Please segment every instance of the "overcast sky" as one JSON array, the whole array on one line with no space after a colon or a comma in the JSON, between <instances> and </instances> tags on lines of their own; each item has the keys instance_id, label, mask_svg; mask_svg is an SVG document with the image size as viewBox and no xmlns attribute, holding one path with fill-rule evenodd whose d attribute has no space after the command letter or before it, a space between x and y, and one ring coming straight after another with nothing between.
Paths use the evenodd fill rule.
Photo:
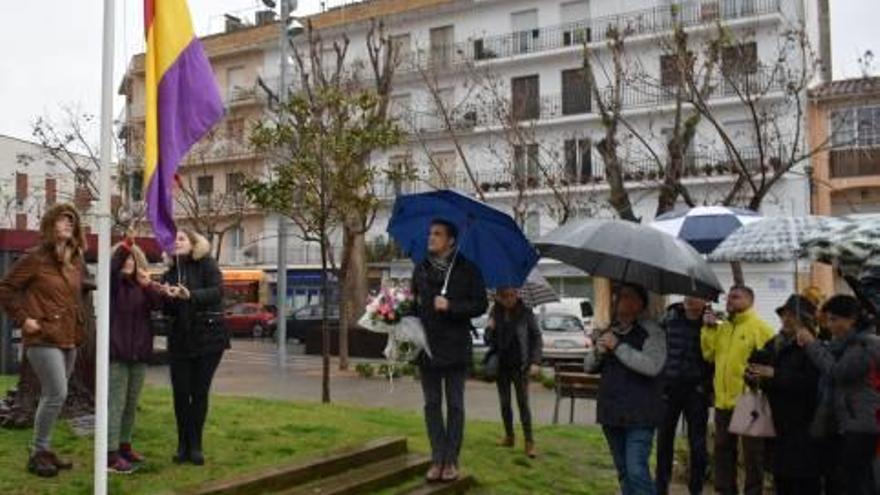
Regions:
<instances>
[{"instance_id":1,"label":"overcast sky","mask_svg":"<svg viewBox=\"0 0 880 495\"><path fill-rule=\"evenodd\" d=\"M0 5L0 134L30 139L30 125L37 116L58 116L61 106L74 106L85 112L99 114L101 56L102 0L1 0ZM834 73L835 78L859 76L860 72L857 60L865 50L872 49L880 57L880 35L876 34L878 0L832 0L832 38ZM143 50L142 31L142 0L117 0L115 84L119 82L128 59L134 54ZM198 35L218 31L222 26L224 12L251 11L259 0L188 0ZM300 0L299 14L314 12L319 8L320 0ZM880 75L880 59L873 72ZM122 109L118 104L113 113L118 116ZM327 5L336 5L342 2L330 0Z\"/></svg>"}]
</instances>

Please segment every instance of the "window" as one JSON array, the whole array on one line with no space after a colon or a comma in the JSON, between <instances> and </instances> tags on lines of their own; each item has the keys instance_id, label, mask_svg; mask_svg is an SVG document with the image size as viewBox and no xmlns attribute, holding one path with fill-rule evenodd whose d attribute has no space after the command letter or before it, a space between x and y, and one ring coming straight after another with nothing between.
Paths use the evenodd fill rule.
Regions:
<instances>
[{"instance_id":1,"label":"window","mask_svg":"<svg viewBox=\"0 0 880 495\"><path fill-rule=\"evenodd\" d=\"M391 45L397 52L398 59L405 62L411 55L412 50L411 45L411 35L408 33L395 35L390 37Z\"/></svg>"},{"instance_id":2,"label":"window","mask_svg":"<svg viewBox=\"0 0 880 495\"><path fill-rule=\"evenodd\" d=\"M15 230L27 230L28 224L28 215L25 213L17 213L15 216Z\"/></svg>"},{"instance_id":3,"label":"window","mask_svg":"<svg viewBox=\"0 0 880 495\"><path fill-rule=\"evenodd\" d=\"M411 156L408 154L403 154L390 157L388 167L388 172L391 185L393 189L391 192L396 196L402 194L407 194L415 192L415 185L411 179L413 169Z\"/></svg>"},{"instance_id":4,"label":"window","mask_svg":"<svg viewBox=\"0 0 880 495\"><path fill-rule=\"evenodd\" d=\"M511 16L512 30L514 34L513 39L513 53L517 54L533 52L537 49L540 32L538 28L538 12L536 8L535 9L514 13Z\"/></svg>"},{"instance_id":5,"label":"window","mask_svg":"<svg viewBox=\"0 0 880 495\"><path fill-rule=\"evenodd\" d=\"M562 70L562 111L563 115L570 115L587 113L590 111L591 103L589 88L587 87L584 69L580 69Z\"/></svg>"},{"instance_id":6,"label":"window","mask_svg":"<svg viewBox=\"0 0 880 495\"><path fill-rule=\"evenodd\" d=\"M136 172L129 175L129 190L130 196L133 201L143 201L143 174L139 172Z\"/></svg>"},{"instance_id":7,"label":"window","mask_svg":"<svg viewBox=\"0 0 880 495\"><path fill-rule=\"evenodd\" d=\"M525 120L538 119L540 114L539 97L539 75L533 75L531 76L512 78L512 102L513 118L518 121Z\"/></svg>"},{"instance_id":8,"label":"window","mask_svg":"<svg viewBox=\"0 0 880 495\"><path fill-rule=\"evenodd\" d=\"M722 49L722 72L727 77L748 75L758 73L757 43L753 42L730 45Z\"/></svg>"},{"instance_id":9,"label":"window","mask_svg":"<svg viewBox=\"0 0 880 495\"><path fill-rule=\"evenodd\" d=\"M561 4L561 19L567 24L563 31L563 45L567 46L576 45L581 45L591 41L591 33L588 25L590 17L589 10L589 2L585 0L581 0Z\"/></svg>"},{"instance_id":10,"label":"window","mask_svg":"<svg viewBox=\"0 0 880 495\"><path fill-rule=\"evenodd\" d=\"M565 167L565 172L566 180L570 183L575 183L586 184L593 176L592 164L591 141L588 137L581 139L572 139L564 141Z\"/></svg>"},{"instance_id":11,"label":"window","mask_svg":"<svg viewBox=\"0 0 880 495\"><path fill-rule=\"evenodd\" d=\"M432 168L429 179L429 184L433 187L438 189L447 188L455 188L458 184L456 173L457 167L455 151L441 151L432 153L431 158L432 164Z\"/></svg>"},{"instance_id":12,"label":"window","mask_svg":"<svg viewBox=\"0 0 880 495\"><path fill-rule=\"evenodd\" d=\"M201 176L197 178L197 193L200 197L204 197L212 195L214 191L214 185L213 176Z\"/></svg>"},{"instance_id":13,"label":"window","mask_svg":"<svg viewBox=\"0 0 880 495\"><path fill-rule=\"evenodd\" d=\"M28 174L24 173L16 172L15 178L16 180L16 202L19 207L23 205L28 195Z\"/></svg>"},{"instance_id":14,"label":"window","mask_svg":"<svg viewBox=\"0 0 880 495\"><path fill-rule=\"evenodd\" d=\"M661 56L660 60L661 72L661 83L663 87L667 89L674 88L683 83L682 78L682 67L679 62L678 55L668 54ZM689 52L687 57L690 60L683 62L692 66L693 54ZM693 67L687 67L685 70L691 69Z\"/></svg>"},{"instance_id":15,"label":"window","mask_svg":"<svg viewBox=\"0 0 880 495\"><path fill-rule=\"evenodd\" d=\"M244 242L245 234L243 227L239 226L232 229L228 232L229 242L230 247L234 255L238 251L244 246Z\"/></svg>"},{"instance_id":16,"label":"window","mask_svg":"<svg viewBox=\"0 0 880 495\"><path fill-rule=\"evenodd\" d=\"M880 106L865 106L867 107L841 109L833 111L831 115L831 127L829 131L832 141L832 145L836 147L873 147L880 146Z\"/></svg>"},{"instance_id":17,"label":"window","mask_svg":"<svg viewBox=\"0 0 880 495\"><path fill-rule=\"evenodd\" d=\"M447 66L451 63L454 47L454 26L444 26L430 29L430 40L431 64L436 67L443 67Z\"/></svg>"},{"instance_id":18,"label":"window","mask_svg":"<svg viewBox=\"0 0 880 495\"><path fill-rule=\"evenodd\" d=\"M722 14L726 19L735 18L755 14L755 0L725 0L722 4Z\"/></svg>"},{"instance_id":19,"label":"window","mask_svg":"<svg viewBox=\"0 0 880 495\"><path fill-rule=\"evenodd\" d=\"M235 172L231 173L226 173L226 194L239 194L243 192L243 188L245 180L244 174L240 172Z\"/></svg>"},{"instance_id":20,"label":"window","mask_svg":"<svg viewBox=\"0 0 880 495\"><path fill-rule=\"evenodd\" d=\"M227 69L227 100L233 100L238 98L243 92L247 90L247 85L246 81L245 68L240 66Z\"/></svg>"},{"instance_id":21,"label":"window","mask_svg":"<svg viewBox=\"0 0 880 495\"><path fill-rule=\"evenodd\" d=\"M527 145L518 145L514 146L514 177L519 187L537 187L540 179L539 154L539 144L529 144Z\"/></svg>"},{"instance_id":22,"label":"window","mask_svg":"<svg viewBox=\"0 0 880 495\"><path fill-rule=\"evenodd\" d=\"M540 218L541 216L539 211L530 211L527 215L525 222L524 232L528 238L536 238L541 236L541 229Z\"/></svg>"},{"instance_id":23,"label":"window","mask_svg":"<svg viewBox=\"0 0 880 495\"><path fill-rule=\"evenodd\" d=\"M236 142L244 142L244 119L240 118L231 118L226 121L226 139Z\"/></svg>"},{"instance_id":24,"label":"window","mask_svg":"<svg viewBox=\"0 0 880 495\"><path fill-rule=\"evenodd\" d=\"M446 122L443 116L448 113L450 120L454 119L455 101L455 91L453 87L446 87L444 88L438 88L435 95L430 95L431 101L431 128L434 129L446 129Z\"/></svg>"},{"instance_id":25,"label":"window","mask_svg":"<svg viewBox=\"0 0 880 495\"><path fill-rule=\"evenodd\" d=\"M47 177L45 180L45 198L46 204L51 206L55 204L57 200L57 182L55 178Z\"/></svg>"}]
</instances>

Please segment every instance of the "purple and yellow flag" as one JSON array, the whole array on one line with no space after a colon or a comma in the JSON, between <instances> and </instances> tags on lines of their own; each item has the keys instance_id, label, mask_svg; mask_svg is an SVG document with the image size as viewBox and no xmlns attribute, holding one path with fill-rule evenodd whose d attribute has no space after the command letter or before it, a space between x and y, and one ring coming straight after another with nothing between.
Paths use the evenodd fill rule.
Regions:
<instances>
[{"instance_id":1,"label":"purple and yellow flag","mask_svg":"<svg viewBox=\"0 0 880 495\"><path fill-rule=\"evenodd\" d=\"M146 41L145 70L145 140L144 183L146 190L147 213L160 246L167 252L171 252L176 232L173 216L173 197L174 177L180 161L192 145L200 139L224 114L223 103L209 62L199 39L195 36L189 12L185 0L145 0L144 16Z\"/></svg>"}]
</instances>

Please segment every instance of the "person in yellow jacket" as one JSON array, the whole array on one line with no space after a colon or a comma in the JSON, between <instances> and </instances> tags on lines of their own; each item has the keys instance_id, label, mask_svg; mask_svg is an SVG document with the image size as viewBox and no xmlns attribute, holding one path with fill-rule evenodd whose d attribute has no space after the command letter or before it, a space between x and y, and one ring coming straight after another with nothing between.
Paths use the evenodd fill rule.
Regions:
<instances>
[{"instance_id":1,"label":"person in yellow jacket","mask_svg":"<svg viewBox=\"0 0 880 495\"><path fill-rule=\"evenodd\" d=\"M728 319L721 321L711 312L706 313L701 334L701 348L704 359L714 364L715 423L714 468L716 493L724 495L739 493L737 486L737 462L740 437L730 434L728 430L736 402L745 389L744 375L749 358L754 351L762 348L775 335L772 327L760 318L754 308L754 291L747 286L734 286L728 291L727 305ZM746 474L745 485L745 495L761 494L763 485L763 439L741 437Z\"/></svg>"}]
</instances>

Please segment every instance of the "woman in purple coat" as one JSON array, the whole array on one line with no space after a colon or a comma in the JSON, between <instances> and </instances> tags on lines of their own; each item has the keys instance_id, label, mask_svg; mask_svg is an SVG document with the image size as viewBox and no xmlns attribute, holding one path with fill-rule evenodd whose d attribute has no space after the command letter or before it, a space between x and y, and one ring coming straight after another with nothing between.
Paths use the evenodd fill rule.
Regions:
<instances>
[{"instance_id":1,"label":"woman in purple coat","mask_svg":"<svg viewBox=\"0 0 880 495\"><path fill-rule=\"evenodd\" d=\"M161 286L151 281L146 271L147 261L142 251L129 239L115 246L111 262L110 366L108 441L108 468L109 472L128 473L133 470L133 465L144 462L144 458L131 447L137 405L145 377L147 364L152 354L152 335L150 327L150 312L161 307Z\"/></svg>"}]
</instances>

